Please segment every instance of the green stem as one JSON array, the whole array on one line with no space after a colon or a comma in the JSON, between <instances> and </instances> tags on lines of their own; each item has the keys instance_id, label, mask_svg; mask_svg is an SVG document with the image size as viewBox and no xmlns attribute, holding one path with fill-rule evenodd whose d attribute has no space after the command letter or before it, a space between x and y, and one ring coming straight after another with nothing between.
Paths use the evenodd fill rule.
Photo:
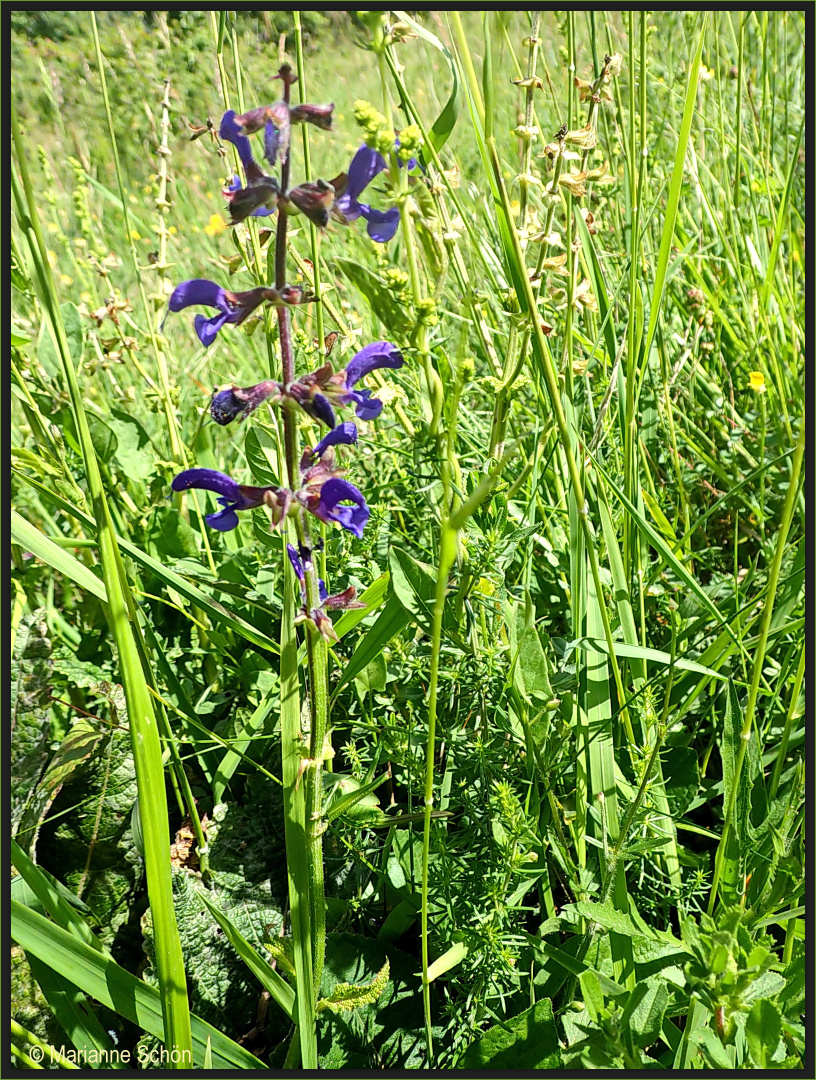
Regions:
<instances>
[{"instance_id":1,"label":"green stem","mask_svg":"<svg viewBox=\"0 0 816 1080\"><path fill-rule=\"evenodd\" d=\"M428 933L430 832L433 806L433 793L439 663L441 646L441 633L448 574L455 560L456 548L455 531L446 520L441 527L439 563L432 619L431 650L431 662L428 697L428 731L426 747L421 902L421 934L423 998L428 1056L427 1065L431 1066L433 1051L432 1024L430 998Z\"/></svg>"}]
</instances>

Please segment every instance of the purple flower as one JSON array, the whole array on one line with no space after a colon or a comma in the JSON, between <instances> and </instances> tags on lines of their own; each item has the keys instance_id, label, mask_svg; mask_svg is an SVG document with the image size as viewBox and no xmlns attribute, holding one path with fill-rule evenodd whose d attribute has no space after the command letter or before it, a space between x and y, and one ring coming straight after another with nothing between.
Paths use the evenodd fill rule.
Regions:
<instances>
[{"instance_id":1,"label":"purple flower","mask_svg":"<svg viewBox=\"0 0 816 1080\"><path fill-rule=\"evenodd\" d=\"M281 193L277 181L260 173L260 177L243 189L237 176L233 183L222 189L222 193L227 200L231 226L237 224L250 216L268 216L274 212L281 198Z\"/></svg>"},{"instance_id":2,"label":"purple flower","mask_svg":"<svg viewBox=\"0 0 816 1080\"><path fill-rule=\"evenodd\" d=\"M356 443L358 434L356 425L352 422L344 422L327 433L311 451L311 456L320 458L328 448L337 445L351 445Z\"/></svg>"},{"instance_id":3,"label":"purple flower","mask_svg":"<svg viewBox=\"0 0 816 1080\"><path fill-rule=\"evenodd\" d=\"M318 495L310 495L307 500L307 509L321 520L327 523L336 522L359 539L363 536L364 527L370 516L370 511L361 492L352 484L338 477L331 477L322 484ZM354 506L339 505L344 502L353 502Z\"/></svg>"},{"instance_id":4,"label":"purple flower","mask_svg":"<svg viewBox=\"0 0 816 1080\"><path fill-rule=\"evenodd\" d=\"M236 386L214 393L210 405L211 416L219 425L226 425L237 418L244 420L266 400L276 394L280 397L281 385L271 380L267 380L250 388L240 388Z\"/></svg>"},{"instance_id":5,"label":"purple flower","mask_svg":"<svg viewBox=\"0 0 816 1080\"><path fill-rule=\"evenodd\" d=\"M313 104L304 103L290 108L290 123L299 123L308 122L323 130L332 131L332 118L334 103L317 105Z\"/></svg>"},{"instance_id":6,"label":"purple flower","mask_svg":"<svg viewBox=\"0 0 816 1080\"><path fill-rule=\"evenodd\" d=\"M172 491L179 492L191 489L199 489L215 492L223 509L205 517L206 524L221 532L231 531L239 524L237 511L254 508L263 505L269 506L273 512L273 521L276 526L284 519L291 500L291 494L280 489L239 485L227 475L215 470L201 468L186 470L172 480Z\"/></svg>"},{"instance_id":7,"label":"purple flower","mask_svg":"<svg viewBox=\"0 0 816 1080\"><path fill-rule=\"evenodd\" d=\"M403 366L404 360L400 351L392 344L385 341L370 343L355 355L346 367L345 372L341 372L334 378L344 377L341 395L338 400L340 404L348 404L352 402L356 403L356 415L363 420L372 420L381 413L384 404L378 399L373 397L370 389L355 390L351 389L359 380L372 371L381 368L397 369Z\"/></svg>"},{"instance_id":8,"label":"purple flower","mask_svg":"<svg viewBox=\"0 0 816 1080\"><path fill-rule=\"evenodd\" d=\"M373 209L369 204L361 203L358 198L375 176L386 169L386 161L379 152L364 144L357 151L349 167L346 189L336 202L335 208L346 221L350 222L362 216L367 220L367 231L370 237L377 242L385 243L391 240L395 234L400 220L400 211L396 207L384 212Z\"/></svg>"},{"instance_id":9,"label":"purple flower","mask_svg":"<svg viewBox=\"0 0 816 1080\"><path fill-rule=\"evenodd\" d=\"M217 308L220 314L207 319L204 315L196 315L194 324L197 335L205 347L210 345L222 327L227 323L236 323L242 318L242 312L237 305L229 301L227 291L208 279L192 279L180 283L173 292L168 303L169 311L178 312L189 306L204 305Z\"/></svg>"},{"instance_id":10,"label":"purple flower","mask_svg":"<svg viewBox=\"0 0 816 1080\"><path fill-rule=\"evenodd\" d=\"M204 347L211 345L221 328L228 323L239 325L265 300L277 306L300 304L312 299L301 286L286 286L280 291L271 288L259 287L243 292L235 293L224 289L208 279L192 279L179 284L171 295L168 303L169 311L178 312L190 306L201 305L218 308L219 314L210 318L197 314L194 324L196 332Z\"/></svg>"},{"instance_id":11,"label":"purple flower","mask_svg":"<svg viewBox=\"0 0 816 1080\"><path fill-rule=\"evenodd\" d=\"M231 143L235 146L245 169L249 170L255 164L251 150L250 142L240 125L236 121L236 115L234 110L228 110L222 117L219 134L222 139Z\"/></svg>"}]
</instances>

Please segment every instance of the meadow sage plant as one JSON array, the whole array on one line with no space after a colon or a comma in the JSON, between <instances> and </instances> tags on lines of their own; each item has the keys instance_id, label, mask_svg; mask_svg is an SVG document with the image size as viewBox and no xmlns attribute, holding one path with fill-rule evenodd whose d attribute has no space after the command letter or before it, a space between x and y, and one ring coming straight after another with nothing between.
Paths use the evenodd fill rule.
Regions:
<instances>
[{"instance_id":1,"label":"meadow sage plant","mask_svg":"<svg viewBox=\"0 0 816 1080\"><path fill-rule=\"evenodd\" d=\"M338 526L360 540L371 514L363 493L346 478L337 452L355 446L359 434L355 422L338 419L337 410L353 409L358 420L373 421L381 414L384 403L360 383L376 369L398 369L405 363L399 349L389 341L374 341L361 349L337 372L328 358L317 370L296 375L291 313L316 299L301 286L286 281L287 217L302 212L316 227L325 228L331 217L344 224L364 215L371 236L382 243L392 238L401 217L397 208L379 212L358 201L363 189L388 165L378 150L364 146L356 153L348 172L330 182L319 179L290 186L291 125L308 123L323 131L331 130L333 105L290 104L290 90L297 76L284 64L277 75L283 87L282 100L237 114L226 110L219 126L220 137L235 147L244 175L234 177L224 190L233 226L250 217L276 217L275 281L236 293L209 279L197 278L178 283L168 300L170 313L197 306L215 309L216 315L195 314L194 328L202 345L209 348L222 328L239 325L266 304L278 311L279 375L245 388L235 385L213 392L209 413L219 426L245 420L264 403L281 409L287 484L260 486L244 484L215 469L192 467L182 472L171 482L174 493L197 489L214 493L221 508L205 516L207 526L222 533L237 529L240 513L265 507L270 513L272 531L293 527L298 546L289 542L280 550L285 573L295 571L301 603L290 624L305 627L308 660L311 723L309 732L299 731L302 759L295 786L304 781L307 836L301 839L303 851L291 851L287 833L287 860L308 860L311 924L311 997L319 984L325 945L325 908L322 861L322 765L332 755L328 711L328 642L338 640L328 612L361 607L354 585L331 595L316 569L312 554L323 542L312 538L313 523ZM299 449L298 415L317 421L328 429L316 445ZM256 161L249 138L262 133L265 168ZM414 165L403 152L399 165ZM297 993L308 996L302 977ZM399 146L391 132L389 146Z\"/></svg>"}]
</instances>

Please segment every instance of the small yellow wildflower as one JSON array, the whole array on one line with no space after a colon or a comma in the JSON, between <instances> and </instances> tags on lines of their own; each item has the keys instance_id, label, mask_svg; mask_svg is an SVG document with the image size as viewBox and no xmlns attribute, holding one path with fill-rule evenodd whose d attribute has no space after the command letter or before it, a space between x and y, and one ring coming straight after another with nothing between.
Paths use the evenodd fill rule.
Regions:
<instances>
[{"instance_id":1,"label":"small yellow wildflower","mask_svg":"<svg viewBox=\"0 0 816 1080\"><path fill-rule=\"evenodd\" d=\"M92 299L91 294L85 291L80 294L80 300L85 303L90 303Z\"/></svg>"},{"instance_id":2,"label":"small yellow wildflower","mask_svg":"<svg viewBox=\"0 0 816 1080\"><path fill-rule=\"evenodd\" d=\"M169 235L176 235L178 231L176 226L175 225L171 225L168 230Z\"/></svg>"},{"instance_id":3,"label":"small yellow wildflower","mask_svg":"<svg viewBox=\"0 0 816 1080\"><path fill-rule=\"evenodd\" d=\"M47 249L47 255L49 263L52 269L56 268L58 262L58 258L56 253L51 249Z\"/></svg>"},{"instance_id":4,"label":"small yellow wildflower","mask_svg":"<svg viewBox=\"0 0 816 1080\"><path fill-rule=\"evenodd\" d=\"M130 232L130 237L133 241L137 241L141 239L141 235L139 234L137 230L133 229Z\"/></svg>"},{"instance_id":5,"label":"small yellow wildflower","mask_svg":"<svg viewBox=\"0 0 816 1080\"><path fill-rule=\"evenodd\" d=\"M227 228L227 224L220 214L214 214L209 217L209 222L204 229L205 233L209 236L215 236L222 232Z\"/></svg>"},{"instance_id":6,"label":"small yellow wildflower","mask_svg":"<svg viewBox=\"0 0 816 1080\"><path fill-rule=\"evenodd\" d=\"M763 373L759 371L753 371L749 373L749 385L751 389L757 393L766 393L766 386Z\"/></svg>"},{"instance_id":7,"label":"small yellow wildflower","mask_svg":"<svg viewBox=\"0 0 816 1080\"><path fill-rule=\"evenodd\" d=\"M73 284L73 278L63 272L60 276L62 284L69 286Z\"/></svg>"},{"instance_id":8,"label":"small yellow wildflower","mask_svg":"<svg viewBox=\"0 0 816 1080\"><path fill-rule=\"evenodd\" d=\"M52 233L55 233L59 231L59 227L56 223L52 222L48 222L46 226L47 230Z\"/></svg>"}]
</instances>

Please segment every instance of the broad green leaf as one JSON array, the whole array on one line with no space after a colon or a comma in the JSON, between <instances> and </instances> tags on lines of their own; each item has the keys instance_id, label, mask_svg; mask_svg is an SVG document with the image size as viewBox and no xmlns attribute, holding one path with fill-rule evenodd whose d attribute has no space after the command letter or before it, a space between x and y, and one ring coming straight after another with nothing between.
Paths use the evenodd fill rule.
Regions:
<instances>
[{"instance_id":1,"label":"broad green leaf","mask_svg":"<svg viewBox=\"0 0 816 1080\"><path fill-rule=\"evenodd\" d=\"M664 979L650 978L636 985L626 1004L621 1021L622 1030L631 1034L634 1044L643 1050L656 1041L662 1029L664 1017L669 997L669 992Z\"/></svg>"},{"instance_id":2,"label":"broad green leaf","mask_svg":"<svg viewBox=\"0 0 816 1080\"><path fill-rule=\"evenodd\" d=\"M107 423L116 438L115 459L126 476L136 485L144 485L155 467L155 456L147 433L137 417L113 408L108 415Z\"/></svg>"},{"instance_id":3,"label":"broad green leaf","mask_svg":"<svg viewBox=\"0 0 816 1080\"><path fill-rule=\"evenodd\" d=\"M543 998L522 1013L490 1028L483 1036L470 1045L455 1066L460 1069L499 1071L507 1069L517 1071L523 1069L550 1070L560 1068L562 1064L560 1044L549 998Z\"/></svg>"},{"instance_id":4,"label":"broad green leaf","mask_svg":"<svg viewBox=\"0 0 816 1080\"><path fill-rule=\"evenodd\" d=\"M12 900L10 905L12 937L27 953L38 957L52 969L93 998L110 1008L160 1040L164 1038L161 996L158 990L132 975L114 961L40 915ZM262 1062L218 1030L192 1014L193 1065L202 1067L208 1037L211 1041L213 1064L216 1069L266 1069Z\"/></svg>"},{"instance_id":5,"label":"broad green leaf","mask_svg":"<svg viewBox=\"0 0 816 1080\"><path fill-rule=\"evenodd\" d=\"M254 480L260 485L267 486L280 486L280 480L277 471L278 462L277 441L262 425L255 424L248 429L244 444L244 448L248 464Z\"/></svg>"},{"instance_id":6,"label":"broad green leaf","mask_svg":"<svg viewBox=\"0 0 816 1080\"><path fill-rule=\"evenodd\" d=\"M774 1003L766 999L759 999L754 1004L745 1022L745 1037L751 1057L758 1069L767 1069L774 1068L771 1059L778 1047L782 1032L782 1018Z\"/></svg>"},{"instance_id":7,"label":"broad green leaf","mask_svg":"<svg viewBox=\"0 0 816 1080\"><path fill-rule=\"evenodd\" d=\"M605 929L629 937L645 937L652 940L671 945L681 952L688 951L684 943L669 931L660 931L648 926L640 920L637 925L630 916L614 909L608 902L598 903L587 901L580 901L565 906L563 910L573 910L585 918L601 926Z\"/></svg>"}]
</instances>

